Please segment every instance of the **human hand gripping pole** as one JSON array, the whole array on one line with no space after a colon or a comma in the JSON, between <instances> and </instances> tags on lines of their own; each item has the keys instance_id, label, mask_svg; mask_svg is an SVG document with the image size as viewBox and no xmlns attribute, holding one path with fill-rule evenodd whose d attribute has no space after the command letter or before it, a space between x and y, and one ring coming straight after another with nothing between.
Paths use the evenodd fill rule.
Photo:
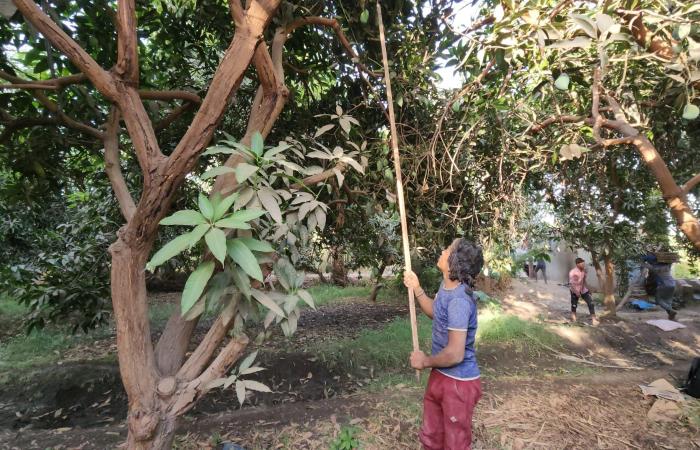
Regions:
<instances>
[{"instance_id":1,"label":"human hand gripping pole","mask_svg":"<svg viewBox=\"0 0 700 450\"><path fill-rule=\"evenodd\" d=\"M390 130L396 183L397 199L399 207L405 268L407 271L411 271L411 264L406 215L403 188L397 133L393 104L393 101L386 46L384 28L382 18L380 1L377 1L377 15L382 53L384 70L384 78L386 86L388 113L389 111ZM419 351L419 347L414 293L412 289L408 289L409 305L409 310L411 325L413 352ZM420 370L416 370L416 376L419 381L420 378Z\"/></svg>"}]
</instances>

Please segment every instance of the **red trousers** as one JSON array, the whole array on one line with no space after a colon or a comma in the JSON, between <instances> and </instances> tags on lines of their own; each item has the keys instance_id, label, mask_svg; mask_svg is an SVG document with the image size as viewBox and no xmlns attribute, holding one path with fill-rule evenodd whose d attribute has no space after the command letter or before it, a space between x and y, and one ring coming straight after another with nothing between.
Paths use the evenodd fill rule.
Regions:
<instances>
[{"instance_id":1,"label":"red trousers","mask_svg":"<svg viewBox=\"0 0 700 450\"><path fill-rule=\"evenodd\" d=\"M423 423L420 434L420 440L425 450L471 450L472 418L474 409L482 394L480 379L465 381L456 380L445 375L436 370L432 370L424 398L424 405Z\"/></svg>"}]
</instances>

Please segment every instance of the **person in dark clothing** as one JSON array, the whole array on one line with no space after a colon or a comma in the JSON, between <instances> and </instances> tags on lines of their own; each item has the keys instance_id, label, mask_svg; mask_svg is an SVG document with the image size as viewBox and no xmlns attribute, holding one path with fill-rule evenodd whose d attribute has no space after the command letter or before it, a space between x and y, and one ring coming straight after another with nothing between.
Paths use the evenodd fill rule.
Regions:
<instances>
[{"instance_id":1,"label":"person in dark clothing","mask_svg":"<svg viewBox=\"0 0 700 450\"><path fill-rule=\"evenodd\" d=\"M542 274L545 284L547 284L546 265L544 259L540 258L539 260L538 258L535 268L535 279L537 282L538 278L538 272L542 271Z\"/></svg>"},{"instance_id":2,"label":"person in dark clothing","mask_svg":"<svg viewBox=\"0 0 700 450\"><path fill-rule=\"evenodd\" d=\"M645 266L648 268L649 272L645 285L647 289L647 293L654 296L656 304L663 308L667 313L669 320L674 320L678 312L673 309L672 304L675 291L676 283L671 273L672 264L658 262L656 256L649 252L644 258Z\"/></svg>"}]
</instances>

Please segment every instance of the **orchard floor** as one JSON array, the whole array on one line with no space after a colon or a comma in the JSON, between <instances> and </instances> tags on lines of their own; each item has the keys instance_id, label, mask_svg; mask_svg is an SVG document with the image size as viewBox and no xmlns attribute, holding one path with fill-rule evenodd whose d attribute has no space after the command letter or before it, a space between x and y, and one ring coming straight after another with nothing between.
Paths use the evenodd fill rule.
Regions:
<instances>
[{"instance_id":1,"label":"orchard floor","mask_svg":"<svg viewBox=\"0 0 700 450\"><path fill-rule=\"evenodd\" d=\"M475 449L595 449L684 449L700 448L700 401L686 402L683 416L671 423L652 423L645 418L653 400L644 398L637 386L662 377L677 385L688 370L689 360L700 351L700 306L682 308L677 319L688 328L666 333L645 323L649 318L662 318L663 312L638 313L625 311L616 320L604 319L598 328L590 327L585 306L579 309L579 324L567 324L568 290L561 286L517 279L507 291L493 294L501 299L501 313L515 315L554 335L557 342L540 343L526 332L520 337L503 332L477 344L484 394L475 414ZM268 369L258 379L272 388L274 393L255 395L240 409L232 391L214 391L184 418L175 446L182 449L215 449L223 441L232 441L250 449L285 448L328 448L332 444L355 438L363 449L419 448L416 437L420 423L422 391L427 375L418 384L407 367L385 362L353 364L353 353L332 362L321 349L332 349L339 342L352 346L374 331L377 337L408 312L403 297L374 304L352 296L303 313L297 334L288 341L275 336L261 351L260 364ZM126 399L118 376L113 333L109 332L94 340L62 350L59 361L13 372L0 366L0 449L115 449L125 438ZM176 295L156 295L154 303L177 302Z\"/></svg>"}]
</instances>

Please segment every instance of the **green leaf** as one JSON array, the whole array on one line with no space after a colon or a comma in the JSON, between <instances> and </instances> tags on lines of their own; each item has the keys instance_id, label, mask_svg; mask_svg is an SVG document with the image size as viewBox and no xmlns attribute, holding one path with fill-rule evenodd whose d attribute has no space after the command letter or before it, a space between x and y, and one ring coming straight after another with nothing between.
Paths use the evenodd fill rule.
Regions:
<instances>
[{"instance_id":1,"label":"green leaf","mask_svg":"<svg viewBox=\"0 0 700 450\"><path fill-rule=\"evenodd\" d=\"M237 240L232 240L228 242L228 252L231 258L251 277L262 282L263 280L263 276L257 260L254 254L241 242Z\"/></svg>"},{"instance_id":2,"label":"green leaf","mask_svg":"<svg viewBox=\"0 0 700 450\"><path fill-rule=\"evenodd\" d=\"M163 219L158 223L161 225L179 225L192 226L206 223L206 219L200 212L193 210L182 210L176 212L170 216Z\"/></svg>"},{"instance_id":3,"label":"green leaf","mask_svg":"<svg viewBox=\"0 0 700 450\"><path fill-rule=\"evenodd\" d=\"M323 126L316 131L314 137L315 138L317 138L329 131L333 129L336 126L333 124L330 124Z\"/></svg>"},{"instance_id":4,"label":"green leaf","mask_svg":"<svg viewBox=\"0 0 700 450\"><path fill-rule=\"evenodd\" d=\"M215 224L215 226L221 228L234 229L238 229L247 230L252 228L248 223L238 220L234 218L223 218L225 219L218 220Z\"/></svg>"},{"instance_id":5,"label":"green leaf","mask_svg":"<svg viewBox=\"0 0 700 450\"><path fill-rule=\"evenodd\" d=\"M209 147L204 153L203 151L202 155L226 154L231 154L235 153L235 150L229 147L217 145Z\"/></svg>"},{"instance_id":6,"label":"green leaf","mask_svg":"<svg viewBox=\"0 0 700 450\"><path fill-rule=\"evenodd\" d=\"M240 363L239 368L239 372L242 372L249 368L252 364L257 356L258 352L257 350L250 354Z\"/></svg>"},{"instance_id":7,"label":"green leaf","mask_svg":"<svg viewBox=\"0 0 700 450\"><path fill-rule=\"evenodd\" d=\"M219 166L211 169L202 174L200 178L203 180L205 180L219 176L228 173L234 173L237 171L231 167L223 166Z\"/></svg>"},{"instance_id":8,"label":"green leaf","mask_svg":"<svg viewBox=\"0 0 700 450\"><path fill-rule=\"evenodd\" d=\"M264 141L262 136L260 132L255 132L251 139L251 150L255 155L260 156L263 154L264 145Z\"/></svg>"},{"instance_id":9,"label":"green leaf","mask_svg":"<svg viewBox=\"0 0 700 450\"><path fill-rule=\"evenodd\" d=\"M236 178L239 184L244 182L258 170L258 167L247 163L239 163L235 169Z\"/></svg>"},{"instance_id":10,"label":"green leaf","mask_svg":"<svg viewBox=\"0 0 700 450\"><path fill-rule=\"evenodd\" d=\"M309 292L303 289L299 289L296 293L300 298L312 308L315 309L315 305L312 297L309 293Z\"/></svg>"},{"instance_id":11,"label":"green leaf","mask_svg":"<svg viewBox=\"0 0 700 450\"><path fill-rule=\"evenodd\" d=\"M246 299L250 299L251 295L251 285L250 280L246 274L238 267L234 267L231 272L234 282L234 283L239 290L246 298Z\"/></svg>"},{"instance_id":12,"label":"green leaf","mask_svg":"<svg viewBox=\"0 0 700 450\"><path fill-rule=\"evenodd\" d=\"M283 223L282 214L279 205L271 189L262 189L258 191L258 198L267 211L276 223Z\"/></svg>"},{"instance_id":13,"label":"green leaf","mask_svg":"<svg viewBox=\"0 0 700 450\"><path fill-rule=\"evenodd\" d=\"M205 218L209 220L213 220L214 209L212 204L206 196L202 193L200 193L198 199L198 204L200 211Z\"/></svg>"},{"instance_id":14,"label":"green leaf","mask_svg":"<svg viewBox=\"0 0 700 450\"><path fill-rule=\"evenodd\" d=\"M369 17L369 11L366 9L364 9L361 14L360 16L360 20L362 24L367 24Z\"/></svg>"},{"instance_id":15,"label":"green leaf","mask_svg":"<svg viewBox=\"0 0 700 450\"><path fill-rule=\"evenodd\" d=\"M679 40L683 40L684 39L690 34L691 30L691 25L690 23L687 23L679 25L677 33L678 35Z\"/></svg>"},{"instance_id":16,"label":"green leaf","mask_svg":"<svg viewBox=\"0 0 700 450\"><path fill-rule=\"evenodd\" d=\"M198 225L189 233L190 239L190 248L197 244L201 239L207 232L211 227L209 223L205 224Z\"/></svg>"},{"instance_id":17,"label":"green leaf","mask_svg":"<svg viewBox=\"0 0 700 450\"><path fill-rule=\"evenodd\" d=\"M146 264L146 269L151 271L156 267L190 247L190 243L191 233L186 233L175 238L165 245L153 255L150 261Z\"/></svg>"},{"instance_id":18,"label":"green leaf","mask_svg":"<svg viewBox=\"0 0 700 450\"><path fill-rule=\"evenodd\" d=\"M253 288L252 294L255 299L264 306L277 315L283 318L285 315L282 309L268 296L264 292L254 289Z\"/></svg>"},{"instance_id":19,"label":"green leaf","mask_svg":"<svg viewBox=\"0 0 700 450\"><path fill-rule=\"evenodd\" d=\"M223 266L226 255L227 250L226 237L225 232L218 228L212 228L205 236L205 240L208 246L212 253L221 263Z\"/></svg>"},{"instance_id":20,"label":"green leaf","mask_svg":"<svg viewBox=\"0 0 700 450\"><path fill-rule=\"evenodd\" d=\"M251 380L244 380L243 382L245 386L245 388L251 390L261 392L271 392L271 390L265 385L259 382Z\"/></svg>"},{"instance_id":21,"label":"green leaf","mask_svg":"<svg viewBox=\"0 0 700 450\"><path fill-rule=\"evenodd\" d=\"M266 214L266 211L257 209L250 208L252 209L239 210L226 217L230 218L240 222L249 222L258 218Z\"/></svg>"},{"instance_id":22,"label":"green leaf","mask_svg":"<svg viewBox=\"0 0 700 450\"><path fill-rule=\"evenodd\" d=\"M188 277L182 294L181 303L181 314L185 315L189 310L195 304L202 294L214 270L215 264L213 261L208 261L199 265L195 271Z\"/></svg>"},{"instance_id":23,"label":"green leaf","mask_svg":"<svg viewBox=\"0 0 700 450\"><path fill-rule=\"evenodd\" d=\"M236 383L235 387L238 401L241 406L242 406L245 400L245 385L244 385L242 380L237 380Z\"/></svg>"},{"instance_id":24,"label":"green leaf","mask_svg":"<svg viewBox=\"0 0 700 450\"><path fill-rule=\"evenodd\" d=\"M266 253L271 253L275 251L273 247L267 242L258 240L254 238L250 237L244 237L236 239L244 243L250 250L255 251Z\"/></svg>"},{"instance_id":25,"label":"green leaf","mask_svg":"<svg viewBox=\"0 0 700 450\"><path fill-rule=\"evenodd\" d=\"M222 200L215 206L214 211L214 216L213 220L218 220L223 217L233 204L238 197L238 193L233 193L235 194L230 195Z\"/></svg>"}]
</instances>

